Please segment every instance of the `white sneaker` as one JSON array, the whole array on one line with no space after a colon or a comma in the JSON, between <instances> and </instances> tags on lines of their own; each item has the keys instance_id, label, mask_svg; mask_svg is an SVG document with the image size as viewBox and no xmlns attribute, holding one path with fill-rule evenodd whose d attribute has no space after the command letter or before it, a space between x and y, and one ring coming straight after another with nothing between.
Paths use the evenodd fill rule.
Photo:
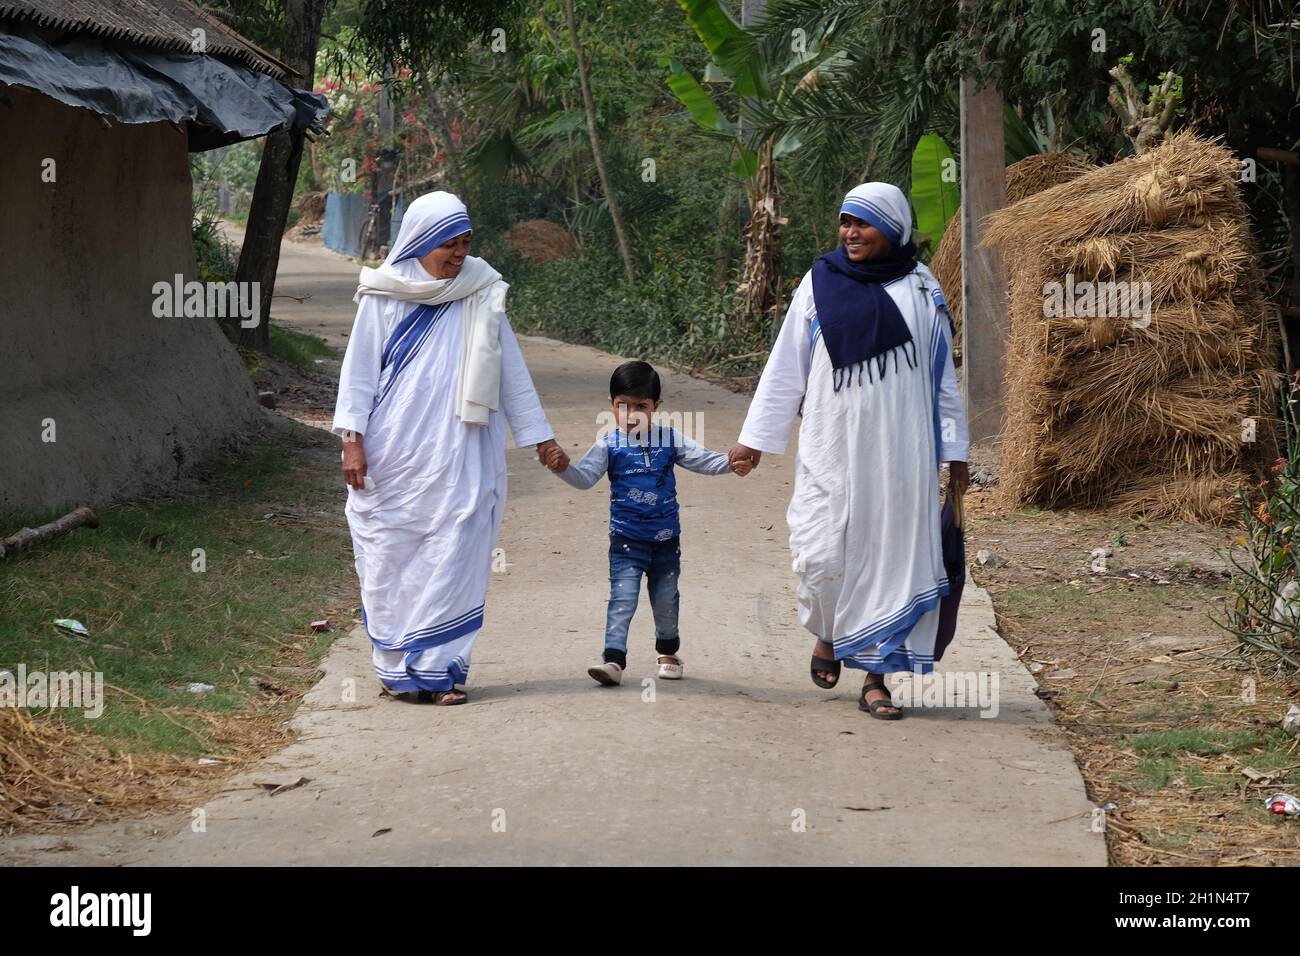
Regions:
<instances>
[{"instance_id":1,"label":"white sneaker","mask_svg":"<svg viewBox=\"0 0 1300 956\"><path fill-rule=\"evenodd\" d=\"M683 678L684 674L684 666L682 660L679 656L665 654L657 656L660 658L670 658L670 662L665 663L661 662L658 666L658 678L668 680L679 680Z\"/></svg>"},{"instance_id":2,"label":"white sneaker","mask_svg":"<svg viewBox=\"0 0 1300 956\"><path fill-rule=\"evenodd\" d=\"M615 686L621 684L623 668L615 662L607 662L588 668L588 674L599 683L606 686Z\"/></svg>"}]
</instances>

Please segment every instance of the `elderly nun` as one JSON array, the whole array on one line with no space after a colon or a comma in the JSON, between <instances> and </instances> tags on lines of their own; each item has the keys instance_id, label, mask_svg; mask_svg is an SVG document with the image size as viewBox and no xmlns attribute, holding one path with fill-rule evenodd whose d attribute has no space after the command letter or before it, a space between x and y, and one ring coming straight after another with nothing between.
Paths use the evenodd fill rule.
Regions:
<instances>
[{"instance_id":1,"label":"elderly nun","mask_svg":"<svg viewBox=\"0 0 1300 956\"><path fill-rule=\"evenodd\" d=\"M362 596L362 616L376 673L387 693L446 705L466 702L466 694L454 686L466 682L474 642L483 624L492 555L506 505L506 423L518 447L537 446L540 461L556 443L504 310L505 282L486 261L469 255L471 226L464 203L447 192L436 192L417 198L407 209L391 253L379 269L362 269L356 299L358 310L342 367L333 431L343 439L343 473L349 489L346 509Z\"/></svg>"},{"instance_id":2,"label":"elderly nun","mask_svg":"<svg viewBox=\"0 0 1300 956\"><path fill-rule=\"evenodd\" d=\"M801 623L816 636L810 676L823 689L837 685L843 663L867 672L858 707L877 719L896 720L902 716L883 681L884 674L903 671L927 674L933 668L940 601L949 588L941 545L939 465L949 461L950 495L967 489L968 426L951 355L952 327L940 287L928 269L915 260L910 206L898 187L868 182L849 191L840 209L839 248L818 258L800 283L763 372L731 461L757 464L762 452L783 453L801 411L795 485L787 512Z\"/></svg>"}]
</instances>

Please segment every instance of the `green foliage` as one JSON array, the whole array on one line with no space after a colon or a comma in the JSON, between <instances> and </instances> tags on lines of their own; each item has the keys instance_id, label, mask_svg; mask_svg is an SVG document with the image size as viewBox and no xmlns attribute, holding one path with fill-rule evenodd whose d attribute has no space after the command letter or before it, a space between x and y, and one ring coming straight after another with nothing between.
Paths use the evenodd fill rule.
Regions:
<instances>
[{"instance_id":1,"label":"green foliage","mask_svg":"<svg viewBox=\"0 0 1300 956\"><path fill-rule=\"evenodd\" d=\"M295 366L304 371L314 371L316 358L338 358L338 351L330 346L320 337L272 324L269 329L269 350L272 355Z\"/></svg>"},{"instance_id":2,"label":"green foliage","mask_svg":"<svg viewBox=\"0 0 1300 956\"><path fill-rule=\"evenodd\" d=\"M986 0L960 12L957 3L923 0L903 6L881 0L774 0L755 32L757 43L787 43L793 29L823 37L821 55L828 58L814 89L753 116L765 134L797 133L804 145L783 177L806 176L833 193L864 179L883 179L906 189L910 154L921 134L930 129L957 143L957 89L961 75L999 85L1007 104L1007 162L1044 148L1075 151L1093 162L1109 163L1132 150L1106 100L1112 81L1107 70L1123 57L1139 90L1155 84L1170 69L1182 79L1173 85L1183 98L1178 114L1208 136L1220 135L1237 154L1252 157L1260 146L1284 146L1300 125L1297 56L1300 51L1300 23L1291 0L1264 0L1208 5L1187 0ZM1264 170L1257 185L1245 189L1269 265L1282 261L1288 231L1272 170Z\"/></svg>"},{"instance_id":3,"label":"green foliage","mask_svg":"<svg viewBox=\"0 0 1300 956\"><path fill-rule=\"evenodd\" d=\"M917 228L921 234L930 240L930 250L936 249L950 220L956 213L960 200L959 186L949 173L956 168L951 151L941 137L930 132L921 137L913 154L911 202L915 211Z\"/></svg>"},{"instance_id":4,"label":"green foliage","mask_svg":"<svg viewBox=\"0 0 1300 956\"><path fill-rule=\"evenodd\" d=\"M660 63L669 70L667 81L669 88L687 108L692 120L704 131L729 136L735 135L735 128L708 93L687 69L674 57L662 57Z\"/></svg>"},{"instance_id":5,"label":"green foliage","mask_svg":"<svg viewBox=\"0 0 1300 956\"><path fill-rule=\"evenodd\" d=\"M1234 601L1228 606L1225 627L1241 639L1243 646L1260 651L1286 667L1300 670L1300 548L1300 429L1296 422L1295 406L1300 397L1300 373L1291 382L1289 396L1283 395L1286 429L1286 454L1273 464L1271 481L1262 483L1263 494L1257 502L1244 490L1239 493L1244 531L1237 541L1238 548L1225 555L1232 567Z\"/></svg>"},{"instance_id":6,"label":"green foliage","mask_svg":"<svg viewBox=\"0 0 1300 956\"><path fill-rule=\"evenodd\" d=\"M374 77L382 76L388 67L405 66L409 72L402 80L420 80L459 68L479 44L493 39L493 30L502 30L507 45L526 6L521 0L333 0L329 3L322 27L323 40L316 66L339 76L357 70ZM256 3L268 0L235 0L239 3ZM278 7L282 0L269 0Z\"/></svg>"},{"instance_id":7,"label":"green foliage","mask_svg":"<svg viewBox=\"0 0 1300 956\"><path fill-rule=\"evenodd\" d=\"M238 251L235 246L223 237L219 229L220 221L214 201L210 197L204 196L196 200L192 223L192 239L196 257L198 281L228 282L234 281L238 262Z\"/></svg>"},{"instance_id":8,"label":"green foliage","mask_svg":"<svg viewBox=\"0 0 1300 956\"><path fill-rule=\"evenodd\" d=\"M732 81L736 95L770 98L774 95L766 73L766 66L760 56L755 56L756 48L719 0L678 0L690 24L707 48L715 63Z\"/></svg>"},{"instance_id":9,"label":"green foliage","mask_svg":"<svg viewBox=\"0 0 1300 956\"><path fill-rule=\"evenodd\" d=\"M1004 151L1006 164L1010 165L1029 156L1046 151L1045 145L1040 139L1039 135L1021 116L1017 111L1008 104L1004 106ZM1050 124L1050 113L1048 117Z\"/></svg>"},{"instance_id":10,"label":"green foliage","mask_svg":"<svg viewBox=\"0 0 1300 956\"><path fill-rule=\"evenodd\" d=\"M238 143L212 150L190 155L191 176L196 196L202 196L215 211L220 187L224 184L230 195L230 212L237 216L246 213L255 185L261 158L262 144L260 140Z\"/></svg>"},{"instance_id":11,"label":"green foliage","mask_svg":"<svg viewBox=\"0 0 1300 956\"><path fill-rule=\"evenodd\" d=\"M869 178L892 182L914 196L921 231L937 242L954 190L934 192L933 163L913 161L923 135L959 142L957 90L962 72L997 80L1007 101L1004 130L1008 163L1036 151L1067 148L1100 163L1123 156L1130 147L1106 101L1110 67L1123 57L1138 89L1146 90L1170 70L1181 76L1183 118L1247 156L1259 145L1292 146L1297 122L1294 17L1282 0L1252 0L1203 8L1186 0L987 0L963 14L952 0L920 0L904 5L876 0L771 0L759 25L743 31L733 18L737 3L718 0L574 0L592 76L598 132L643 278L629 288L617 268L610 218L594 167L561 0L462 2L415 0L331 0L326 16L318 85L338 111L329 135L316 143L298 188L370 188L381 148L396 144L401 158L397 179L457 190L470 206L477 250L510 276L518 321L629 353L641 350L707 365L754 349L718 334L713 323L735 283L745 214L742 195L758 140L773 141L782 201L785 283L789 289L816 256L836 244L835 213L845 190ZM525 264L503 238L513 224L536 217L562 224L580 244L579 258L543 266ZM1268 266L1280 263L1288 234L1277 171L1262 163L1258 182L1246 187ZM280 0L236 0L226 13L253 39L278 51ZM395 144L380 143L374 117L383 66L393 66L398 98ZM356 184L335 179L344 157L359 164ZM1098 28L1106 30L1106 51L1092 49ZM496 28L504 30L505 50L491 46Z\"/></svg>"},{"instance_id":12,"label":"green foliage","mask_svg":"<svg viewBox=\"0 0 1300 956\"><path fill-rule=\"evenodd\" d=\"M685 255L656 252L651 269L632 287L621 281L621 267L611 248L602 253L530 267L517 273L511 291L511 321L520 331L588 344L619 355L682 365L716 366L735 373L748 373L760 368L763 358L752 354L767 344L759 337L738 338L727 319L730 304L728 289L714 282L709 263Z\"/></svg>"}]
</instances>

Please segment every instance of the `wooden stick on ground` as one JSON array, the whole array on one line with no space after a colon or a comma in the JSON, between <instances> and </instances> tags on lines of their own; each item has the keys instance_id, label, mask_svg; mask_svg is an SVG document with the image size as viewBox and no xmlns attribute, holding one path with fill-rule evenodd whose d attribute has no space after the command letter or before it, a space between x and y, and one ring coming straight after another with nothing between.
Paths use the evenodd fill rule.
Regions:
<instances>
[{"instance_id":1,"label":"wooden stick on ground","mask_svg":"<svg viewBox=\"0 0 1300 956\"><path fill-rule=\"evenodd\" d=\"M36 528L24 528L10 536L0 539L0 558L4 557L7 552L24 550L82 526L97 528L99 523L98 518L92 510L83 506L52 522Z\"/></svg>"}]
</instances>

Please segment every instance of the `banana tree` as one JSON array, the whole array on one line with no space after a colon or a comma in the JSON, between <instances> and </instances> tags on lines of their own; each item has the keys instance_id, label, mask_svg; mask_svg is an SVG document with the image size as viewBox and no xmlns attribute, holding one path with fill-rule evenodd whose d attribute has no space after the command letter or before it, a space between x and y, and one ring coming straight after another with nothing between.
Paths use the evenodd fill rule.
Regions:
<instances>
[{"instance_id":1,"label":"banana tree","mask_svg":"<svg viewBox=\"0 0 1300 956\"><path fill-rule=\"evenodd\" d=\"M793 50L793 59L783 68L778 68L772 46L759 45L733 18L719 0L678 0L689 22L712 56L702 82L676 58L664 57L659 61L667 70L666 84L687 110L692 121L705 133L733 143L731 171L745 182L751 216L745 231L746 249L744 267L733 310L733 323L749 327L773 319L781 312L781 233L786 221L780 214L780 194L776 173L776 161L799 147L797 135L767 136L743 130L740 115L747 109L764 110L797 93L801 81L817 66L821 44L816 36L805 45L813 54ZM704 84L729 84L731 93L743 99L733 121Z\"/></svg>"}]
</instances>

